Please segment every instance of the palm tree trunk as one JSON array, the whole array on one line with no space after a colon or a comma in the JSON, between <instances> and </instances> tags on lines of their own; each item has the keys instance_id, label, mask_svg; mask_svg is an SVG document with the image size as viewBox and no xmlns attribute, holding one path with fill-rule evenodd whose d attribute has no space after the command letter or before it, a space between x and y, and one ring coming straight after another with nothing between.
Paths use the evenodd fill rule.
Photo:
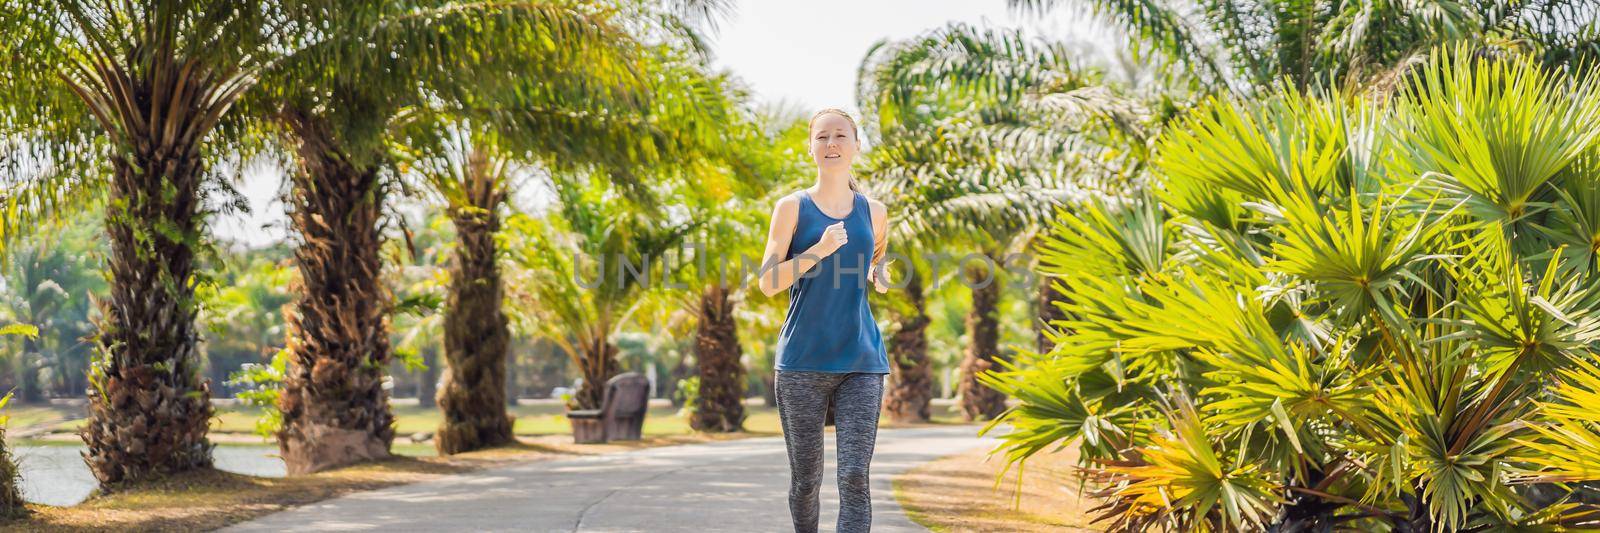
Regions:
<instances>
[{"instance_id":1,"label":"palm tree trunk","mask_svg":"<svg viewBox=\"0 0 1600 533\"><path fill-rule=\"evenodd\" d=\"M519 405L519 398L522 391L520 383L518 379L518 363L516 352L508 347L505 359L506 371L506 406L509 408Z\"/></svg>"},{"instance_id":2,"label":"palm tree trunk","mask_svg":"<svg viewBox=\"0 0 1600 533\"><path fill-rule=\"evenodd\" d=\"M16 398L20 403L29 404L42 402L44 398L43 393L43 384L39 382L40 366L44 359L40 351L39 342L33 337L24 337L22 351L17 358L21 364L18 370L18 394Z\"/></svg>"},{"instance_id":3,"label":"palm tree trunk","mask_svg":"<svg viewBox=\"0 0 1600 533\"><path fill-rule=\"evenodd\" d=\"M581 349L579 365L584 380L574 396L579 409L600 409L607 380L619 373L620 365L617 359L618 349L602 334L596 334L587 339Z\"/></svg>"},{"instance_id":4,"label":"palm tree trunk","mask_svg":"<svg viewBox=\"0 0 1600 533\"><path fill-rule=\"evenodd\" d=\"M103 487L167 473L211 467L213 446L206 437L212 410L208 383L200 379L195 295L195 246L202 230L199 193L203 170L196 142L179 141L174 144L146 143L132 153L114 155L106 224L110 249L107 257L109 294L101 301L102 313L97 343L105 363L90 370L89 418L80 435L87 446L84 459Z\"/></svg>"},{"instance_id":5,"label":"palm tree trunk","mask_svg":"<svg viewBox=\"0 0 1600 533\"><path fill-rule=\"evenodd\" d=\"M730 288L717 282L706 288L701 295L700 312L695 351L700 378L698 399L691 425L696 431L711 432L741 432L745 414L743 402L745 370L741 362L742 350L737 334L737 325L733 313L735 304L730 300Z\"/></svg>"},{"instance_id":6,"label":"palm tree trunk","mask_svg":"<svg viewBox=\"0 0 1600 533\"><path fill-rule=\"evenodd\" d=\"M419 407L432 409L436 406L437 385L440 373L440 366L443 362L439 355L439 349L431 346L422 351L425 367L418 377L418 399Z\"/></svg>"},{"instance_id":7,"label":"palm tree trunk","mask_svg":"<svg viewBox=\"0 0 1600 533\"><path fill-rule=\"evenodd\" d=\"M308 114L290 110L283 114L296 139L300 169L291 175L293 183L291 221L301 240L294 256L300 277L299 293L287 320L290 362L279 404L284 424L278 436L281 454L291 476L388 456L395 431L383 382L391 355L386 314L389 297L380 280L382 239L379 229L382 193L378 165L356 162L340 147L326 124Z\"/></svg>"},{"instance_id":8,"label":"palm tree trunk","mask_svg":"<svg viewBox=\"0 0 1600 533\"><path fill-rule=\"evenodd\" d=\"M904 294L910 301L913 314L899 318L898 327L889 339L888 353L891 363L885 407L892 422L902 423L926 422L931 419L930 404L933 395L933 386L930 361L927 356L927 328L931 320L923 311L925 304L920 277L913 271L907 280Z\"/></svg>"},{"instance_id":9,"label":"palm tree trunk","mask_svg":"<svg viewBox=\"0 0 1600 533\"><path fill-rule=\"evenodd\" d=\"M499 197L495 194L480 207L452 208L450 214L457 231L458 243L451 266L451 285L444 319L447 369L439 402L444 418L437 432L436 447L441 454L452 454L505 444L512 441L513 420L507 415L506 363L509 339L507 319L502 310L503 288L494 239L500 225L497 210Z\"/></svg>"},{"instance_id":10,"label":"palm tree trunk","mask_svg":"<svg viewBox=\"0 0 1600 533\"><path fill-rule=\"evenodd\" d=\"M763 389L762 394L765 406L776 408L775 372L767 371L762 374L761 378L763 385Z\"/></svg>"},{"instance_id":11,"label":"palm tree trunk","mask_svg":"<svg viewBox=\"0 0 1600 533\"><path fill-rule=\"evenodd\" d=\"M0 519L8 519L25 515L29 512L20 490L20 473L5 441L5 427L0 424Z\"/></svg>"},{"instance_id":12,"label":"palm tree trunk","mask_svg":"<svg viewBox=\"0 0 1600 533\"><path fill-rule=\"evenodd\" d=\"M1052 286L1053 277L1040 277L1039 295L1037 301L1037 314L1039 321L1036 325L1036 348L1039 353L1048 353L1054 346L1045 333L1054 327L1053 322L1066 319L1066 314L1056 303L1065 302L1067 298Z\"/></svg>"},{"instance_id":13,"label":"palm tree trunk","mask_svg":"<svg viewBox=\"0 0 1600 533\"><path fill-rule=\"evenodd\" d=\"M998 306L1001 284L995 274L980 266L968 269L967 275L971 284L972 304L965 322L969 340L961 366L961 377L958 388L965 420L992 419L1005 410L1005 396L978 381L978 374L996 368L994 360L998 356ZM990 281L986 285L976 286L986 278Z\"/></svg>"}]
</instances>

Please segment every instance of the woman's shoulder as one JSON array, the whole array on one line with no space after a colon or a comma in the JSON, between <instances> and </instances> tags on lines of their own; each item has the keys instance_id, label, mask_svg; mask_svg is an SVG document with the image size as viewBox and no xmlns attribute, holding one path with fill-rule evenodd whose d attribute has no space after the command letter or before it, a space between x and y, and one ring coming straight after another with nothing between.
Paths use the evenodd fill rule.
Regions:
<instances>
[{"instance_id":1,"label":"woman's shoulder","mask_svg":"<svg viewBox=\"0 0 1600 533\"><path fill-rule=\"evenodd\" d=\"M777 200L777 206L794 205L798 205L802 200L806 198L807 189L797 189L786 194Z\"/></svg>"},{"instance_id":2,"label":"woman's shoulder","mask_svg":"<svg viewBox=\"0 0 1600 533\"><path fill-rule=\"evenodd\" d=\"M793 220L798 217L799 207L804 190L797 190L778 198L774 205L773 211L773 215L775 219Z\"/></svg>"},{"instance_id":3,"label":"woman's shoulder","mask_svg":"<svg viewBox=\"0 0 1600 533\"><path fill-rule=\"evenodd\" d=\"M869 207L869 211L874 220L885 220L887 217L887 206L881 201L875 198L863 195Z\"/></svg>"}]
</instances>

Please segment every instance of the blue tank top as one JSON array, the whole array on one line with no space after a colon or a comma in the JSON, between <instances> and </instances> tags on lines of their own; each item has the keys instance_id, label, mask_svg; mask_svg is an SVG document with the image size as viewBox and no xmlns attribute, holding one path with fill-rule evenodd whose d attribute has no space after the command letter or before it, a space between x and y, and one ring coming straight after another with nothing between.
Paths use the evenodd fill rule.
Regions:
<instances>
[{"instance_id":1,"label":"blue tank top","mask_svg":"<svg viewBox=\"0 0 1600 533\"><path fill-rule=\"evenodd\" d=\"M849 241L803 274L790 288L790 302L777 345L776 370L838 373L889 373L889 367L880 332L868 304L869 272L874 243L869 204L864 196L853 192L852 210L844 219L834 218L822 212L812 200L808 192L802 190L796 225L785 259L792 259L816 244L827 226L843 221Z\"/></svg>"}]
</instances>

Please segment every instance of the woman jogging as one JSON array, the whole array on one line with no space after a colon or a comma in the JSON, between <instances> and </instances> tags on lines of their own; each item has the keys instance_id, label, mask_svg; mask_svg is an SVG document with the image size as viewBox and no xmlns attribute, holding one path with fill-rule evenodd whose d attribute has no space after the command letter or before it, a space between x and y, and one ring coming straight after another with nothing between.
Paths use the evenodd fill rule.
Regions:
<instances>
[{"instance_id":1,"label":"woman jogging","mask_svg":"<svg viewBox=\"0 0 1600 533\"><path fill-rule=\"evenodd\" d=\"M810 119L809 151L817 166L816 184L782 198L774 208L759 278L760 289L769 296L789 288L790 303L777 345L775 392L791 468L790 511L796 533L809 533L817 531L823 466L823 430L829 405L833 406L836 431L837 474L841 504L837 530L841 533L867 532L871 523L869 477L885 375L890 371L881 336L867 301L866 286L870 281L880 293L888 289L887 271L880 262L885 249L888 216L886 206L859 193L850 168L860 148L856 123L844 110L824 109Z\"/></svg>"}]
</instances>

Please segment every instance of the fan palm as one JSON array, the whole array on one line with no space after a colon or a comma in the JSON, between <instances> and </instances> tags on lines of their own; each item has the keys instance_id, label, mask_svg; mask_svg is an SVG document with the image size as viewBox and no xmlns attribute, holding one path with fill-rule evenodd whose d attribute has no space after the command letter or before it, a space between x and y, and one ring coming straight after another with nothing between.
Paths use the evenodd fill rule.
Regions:
<instances>
[{"instance_id":1,"label":"fan palm","mask_svg":"<svg viewBox=\"0 0 1600 533\"><path fill-rule=\"evenodd\" d=\"M1281 88L1262 103L1215 100L1171 130L1159 145L1154 197L1099 205L1080 213L1063 213L1046 238L1041 266L1057 275L1069 299L1051 353L1028 356L983 380L1021 400L1001 420L1014 425L1002 448L1011 463L1076 440L1103 503L1100 516L1118 530L1315 529L1338 528L1404 531L1592 527L1599 514L1584 483L1598 480L1594 416L1577 407L1595 399L1596 303L1600 303L1591 251L1571 248L1586 228L1556 223L1585 216L1581 191L1600 178L1593 163L1600 136L1585 125L1600 117L1600 83L1544 70L1535 58L1487 59L1459 50L1434 54L1393 103Z\"/></svg>"}]
</instances>

